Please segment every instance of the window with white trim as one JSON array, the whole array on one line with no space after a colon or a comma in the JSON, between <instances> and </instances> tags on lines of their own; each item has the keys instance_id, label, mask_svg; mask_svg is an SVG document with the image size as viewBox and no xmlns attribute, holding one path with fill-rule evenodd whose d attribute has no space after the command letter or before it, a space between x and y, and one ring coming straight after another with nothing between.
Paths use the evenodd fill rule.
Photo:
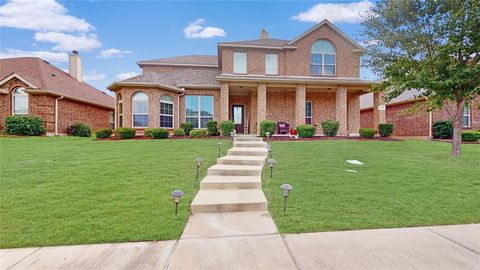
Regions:
<instances>
[{"instance_id":1,"label":"window with white trim","mask_svg":"<svg viewBox=\"0 0 480 270\"><path fill-rule=\"evenodd\" d=\"M113 111L109 112L110 130L111 128L112 130L115 129L115 116Z\"/></svg>"},{"instance_id":2,"label":"window with white trim","mask_svg":"<svg viewBox=\"0 0 480 270\"><path fill-rule=\"evenodd\" d=\"M470 108L469 104L465 104L463 114L463 127L470 127Z\"/></svg>"},{"instance_id":3,"label":"window with white trim","mask_svg":"<svg viewBox=\"0 0 480 270\"><path fill-rule=\"evenodd\" d=\"M245 52L234 52L233 55L233 72L236 73L246 74L247 72L247 53Z\"/></svg>"},{"instance_id":4,"label":"window with white trim","mask_svg":"<svg viewBox=\"0 0 480 270\"><path fill-rule=\"evenodd\" d=\"M133 121L133 127L139 127L144 128L148 127L149 107L149 100L147 95L143 92L138 92L133 95L132 99L133 115L132 113Z\"/></svg>"},{"instance_id":5,"label":"window with white trim","mask_svg":"<svg viewBox=\"0 0 480 270\"><path fill-rule=\"evenodd\" d=\"M311 75L317 75L336 76L336 55L335 48L331 42L324 39L322 39L317 41L312 45L311 50Z\"/></svg>"},{"instance_id":6,"label":"window with white trim","mask_svg":"<svg viewBox=\"0 0 480 270\"><path fill-rule=\"evenodd\" d=\"M122 94L119 94L118 97L118 127L122 127L123 125L123 105Z\"/></svg>"},{"instance_id":7,"label":"window with white trim","mask_svg":"<svg viewBox=\"0 0 480 270\"><path fill-rule=\"evenodd\" d=\"M278 75L278 54L268 53L266 54L265 55L265 74L268 75Z\"/></svg>"},{"instance_id":8,"label":"window with white trim","mask_svg":"<svg viewBox=\"0 0 480 270\"><path fill-rule=\"evenodd\" d=\"M194 128L206 128L206 122L214 120L214 100L213 96L186 96L185 99L186 118L186 122L192 123Z\"/></svg>"},{"instance_id":9,"label":"window with white trim","mask_svg":"<svg viewBox=\"0 0 480 270\"><path fill-rule=\"evenodd\" d=\"M162 95L160 98L160 127L165 128L173 128L174 102L173 98L169 95Z\"/></svg>"},{"instance_id":10,"label":"window with white trim","mask_svg":"<svg viewBox=\"0 0 480 270\"><path fill-rule=\"evenodd\" d=\"M305 108L305 124L312 124L312 117L313 113L312 108L312 102L310 101L306 101Z\"/></svg>"},{"instance_id":11,"label":"window with white trim","mask_svg":"<svg viewBox=\"0 0 480 270\"><path fill-rule=\"evenodd\" d=\"M28 114L29 102L29 98L28 93L25 92L25 88L16 88L12 93L12 111L13 115L26 115Z\"/></svg>"}]
</instances>

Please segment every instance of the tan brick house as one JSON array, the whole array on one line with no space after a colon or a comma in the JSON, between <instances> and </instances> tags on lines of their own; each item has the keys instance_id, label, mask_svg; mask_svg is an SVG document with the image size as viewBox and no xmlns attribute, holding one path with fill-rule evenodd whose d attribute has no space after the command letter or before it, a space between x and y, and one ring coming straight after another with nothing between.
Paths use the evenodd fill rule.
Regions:
<instances>
[{"instance_id":1,"label":"tan brick house","mask_svg":"<svg viewBox=\"0 0 480 270\"><path fill-rule=\"evenodd\" d=\"M317 133L322 133L320 123L325 120L336 119L340 122L339 135L350 135L357 134L360 127L360 96L370 89L373 82L360 79L360 58L365 49L328 21L326 19L292 40L274 39L268 37L268 33L263 29L259 39L243 41L218 43L218 56L194 55L143 61L137 63L143 70L143 74L123 81L112 83L108 88L116 93L116 125L141 129L149 127L177 128L181 122L192 122L196 128L204 128L207 121L212 120L221 121L230 119L235 122L237 133L257 133L260 121L267 119L288 123L292 129L301 124L310 123L317 126Z\"/></svg>"},{"instance_id":2,"label":"tan brick house","mask_svg":"<svg viewBox=\"0 0 480 270\"><path fill-rule=\"evenodd\" d=\"M86 123L93 129L112 127L114 119L114 98L98 90L82 81L82 66L81 59L76 51L70 55L70 65L69 74L39 58L31 57L0 59L0 129L2 129L6 117L12 115L30 115L43 118L46 125L47 135L57 135L64 134L67 128L76 122Z\"/></svg>"}]
</instances>

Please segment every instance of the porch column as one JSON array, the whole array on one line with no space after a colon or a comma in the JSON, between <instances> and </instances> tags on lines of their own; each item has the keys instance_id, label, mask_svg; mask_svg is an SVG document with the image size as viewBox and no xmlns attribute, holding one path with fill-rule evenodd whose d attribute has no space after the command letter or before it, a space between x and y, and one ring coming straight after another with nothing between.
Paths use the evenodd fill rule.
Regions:
<instances>
[{"instance_id":1,"label":"porch column","mask_svg":"<svg viewBox=\"0 0 480 270\"><path fill-rule=\"evenodd\" d=\"M305 112L306 92L306 86L304 85L297 85L296 90L296 96L295 115L296 122L295 120L295 125L297 126L305 124Z\"/></svg>"},{"instance_id":2,"label":"porch column","mask_svg":"<svg viewBox=\"0 0 480 270\"><path fill-rule=\"evenodd\" d=\"M348 135L357 135L359 134L360 124L360 96L358 95L352 95L348 97Z\"/></svg>"},{"instance_id":3,"label":"porch column","mask_svg":"<svg viewBox=\"0 0 480 270\"><path fill-rule=\"evenodd\" d=\"M252 134L256 134L257 132L257 90L255 89L250 92L250 106L249 133Z\"/></svg>"},{"instance_id":4,"label":"porch column","mask_svg":"<svg viewBox=\"0 0 480 270\"><path fill-rule=\"evenodd\" d=\"M384 101L383 94L384 93L374 93L374 103L373 108L374 128L377 129L379 124L381 124L386 123L386 105Z\"/></svg>"},{"instance_id":5,"label":"porch column","mask_svg":"<svg viewBox=\"0 0 480 270\"><path fill-rule=\"evenodd\" d=\"M229 84L227 83L221 83L220 94L220 122L225 121L229 119Z\"/></svg>"},{"instance_id":6,"label":"porch column","mask_svg":"<svg viewBox=\"0 0 480 270\"><path fill-rule=\"evenodd\" d=\"M344 87L338 87L336 93L336 119L339 123L338 135L341 136L346 136L347 134L347 89Z\"/></svg>"},{"instance_id":7,"label":"porch column","mask_svg":"<svg viewBox=\"0 0 480 270\"><path fill-rule=\"evenodd\" d=\"M266 119L266 94L267 88L265 83L262 83L258 85L257 92L257 120L256 118L257 124L257 135L261 134L260 133L260 122Z\"/></svg>"}]
</instances>

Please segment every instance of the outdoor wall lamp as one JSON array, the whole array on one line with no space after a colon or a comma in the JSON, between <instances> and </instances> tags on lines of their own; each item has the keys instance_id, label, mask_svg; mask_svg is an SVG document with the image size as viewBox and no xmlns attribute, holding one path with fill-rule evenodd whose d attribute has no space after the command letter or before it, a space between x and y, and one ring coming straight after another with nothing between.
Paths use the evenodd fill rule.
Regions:
<instances>
[{"instance_id":1,"label":"outdoor wall lamp","mask_svg":"<svg viewBox=\"0 0 480 270\"><path fill-rule=\"evenodd\" d=\"M198 181L199 172L199 168L203 159L199 157L198 156L195 160L196 170L196 178Z\"/></svg>"},{"instance_id":2,"label":"outdoor wall lamp","mask_svg":"<svg viewBox=\"0 0 480 270\"><path fill-rule=\"evenodd\" d=\"M269 153L270 157L271 160L273 158L272 153L272 148L271 144L267 144L267 149Z\"/></svg>"},{"instance_id":3,"label":"outdoor wall lamp","mask_svg":"<svg viewBox=\"0 0 480 270\"><path fill-rule=\"evenodd\" d=\"M281 185L281 189L283 190L284 202L284 211L286 211L287 203L287 198L289 194L289 193L293 188L290 184L286 183L285 183Z\"/></svg>"},{"instance_id":4,"label":"outdoor wall lamp","mask_svg":"<svg viewBox=\"0 0 480 270\"><path fill-rule=\"evenodd\" d=\"M179 214L178 213L178 205L184 193L180 190L176 190L171 193L173 200L173 201L175 204L175 215Z\"/></svg>"},{"instance_id":5,"label":"outdoor wall lamp","mask_svg":"<svg viewBox=\"0 0 480 270\"><path fill-rule=\"evenodd\" d=\"M276 162L274 159L269 159L268 162L270 168L271 174L270 172L271 179L273 176L273 168Z\"/></svg>"},{"instance_id":6,"label":"outdoor wall lamp","mask_svg":"<svg viewBox=\"0 0 480 270\"><path fill-rule=\"evenodd\" d=\"M217 144L218 148L218 157L219 159L221 155L221 151L223 144L222 142L218 142Z\"/></svg>"}]
</instances>

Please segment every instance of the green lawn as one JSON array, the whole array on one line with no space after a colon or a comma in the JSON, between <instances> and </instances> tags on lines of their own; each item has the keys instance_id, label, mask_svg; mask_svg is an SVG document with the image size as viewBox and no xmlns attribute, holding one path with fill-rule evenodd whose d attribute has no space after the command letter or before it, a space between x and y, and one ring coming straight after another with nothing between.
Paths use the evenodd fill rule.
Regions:
<instances>
[{"instance_id":1,"label":"green lawn","mask_svg":"<svg viewBox=\"0 0 480 270\"><path fill-rule=\"evenodd\" d=\"M449 156L451 145L443 142L415 141L396 142L334 141L317 141L313 142L272 142L273 158L277 161L274 171L274 178L270 180L269 169L264 170L263 188L269 202L269 209L281 233L292 233L339 230L469 223L480 223L480 145L462 145L462 158L456 159ZM293 187L287 211L283 213L283 199L279 185L286 182L290 183ZM346 159L358 159L366 165L348 165ZM356 170L358 173L346 172L347 169Z\"/></svg>"},{"instance_id":2,"label":"green lawn","mask_svg":"<svg viewBox=\"0 0 480 270\"><path fill-rule=\"evenodd\" d=\"M204 158L202 176L206 173L206 168L214 163L217 155L217 140L164 140L132 141L98 141L88 138L0 138L0 248L29 246L150 240L174 239L180 237L189 214L189 204L196 192L198 185L194 178L195 174L194 158L199 156ZM170 193L177 188L186 192L180 206L178 218L174 214L174 206Z\"/></svg>"}]
</instances>

